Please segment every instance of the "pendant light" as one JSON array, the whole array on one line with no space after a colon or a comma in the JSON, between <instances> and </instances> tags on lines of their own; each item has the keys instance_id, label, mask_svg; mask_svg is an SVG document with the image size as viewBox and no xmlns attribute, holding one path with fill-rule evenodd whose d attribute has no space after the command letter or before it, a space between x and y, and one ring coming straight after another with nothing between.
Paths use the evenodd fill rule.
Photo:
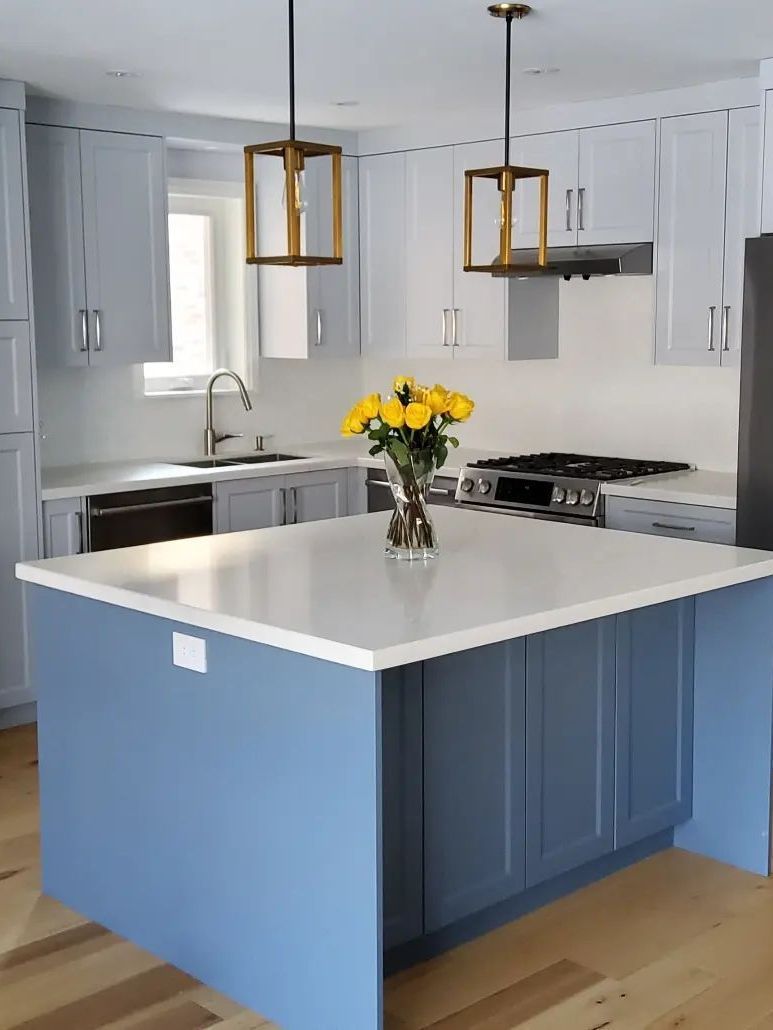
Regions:
<instances>
[{"instance_id":1,"label":"pendant light","mask_svg":"<svg viewBox=\"0 0 773 1030\"><path fill-rule=\"evenodd\" d=\"M511 55L512 22L531 14L531 7L521 3L500 2L487 7L491 16L505 20L506 34L504 162L502 166L465 171L464 220L464 272L482 272L499 276L516 275L534 269L535 265L514 262L512 257L513 239L513 200L517 181L538 179L540 184L538 221L539 237L536 266L544 268L547 264L548 189L549 174L547 170L514 166L510 164ZM494 181L499 193L499 251L493 262L486 264L473 264L474 223L473 208L473 193L475 180Z\"/></svg>"},{"instance_id":2,"label":"pendant light","mask_svg":"<svg viewBox=\"0 0 773 1030\"><path fill-rule=\"evenodd\" d=\"M251 145L244 147L245 158L246 264L300 266L341 265L343 260L342 237L342 194L341 147L300 141L296 137L295 90L295 37L294 0L288 0L289 72L289 101L290 115L289 140ZM286 253L272 256L261 256L257 252L254 155L280 158L284 164L284 199L287 240ZM307 159L326 158L331 159L332 203L332 256L319 256L302 253L303 237L301 219L306 206L303 190L303 176Z\"/></svg>"}]
</instances>

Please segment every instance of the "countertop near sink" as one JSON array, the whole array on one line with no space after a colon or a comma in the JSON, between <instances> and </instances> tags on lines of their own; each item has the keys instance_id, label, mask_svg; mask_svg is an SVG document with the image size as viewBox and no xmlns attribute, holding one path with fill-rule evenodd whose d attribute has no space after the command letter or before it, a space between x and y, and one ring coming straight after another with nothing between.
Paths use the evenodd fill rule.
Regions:
<instances>
[{"instance_id":1,"label":"countertop near sink","mask_svg":"<svg viewBox=\"0 0 773 1030\"><path fill-rule=\"evenodd\" d=\"M42 471L42 497L44 501L160 487L260 477L325 469L356 467L382 467L384 458L368 456L365 440L343 440L280 446L283 453L305 455L301 460L256 464L242 466L236 465L213 469L197 469L173 463L184 460L195 460L202 455L166 460L122 461L51 467ZM452 453L451 462L441 470L441 474L456 477L463 465L485 456L496 456L497 452L463 449ZM217 456L229 459L237 458L239 451L223 451Z\"/></svg>"},{"instance_id":2,"label":"countertop near sink","mask_svg":"<svg viewBox=\"0 0 773 1030\"><path fill-rule=\"evenodd\" d=\"M682 472L650 477L632 481L605 484L602 491L607 495L655 501L688 504L728 509L735 509L737 505L737 478L735 473L696 469Z\"/></svg>"}]
</instances>

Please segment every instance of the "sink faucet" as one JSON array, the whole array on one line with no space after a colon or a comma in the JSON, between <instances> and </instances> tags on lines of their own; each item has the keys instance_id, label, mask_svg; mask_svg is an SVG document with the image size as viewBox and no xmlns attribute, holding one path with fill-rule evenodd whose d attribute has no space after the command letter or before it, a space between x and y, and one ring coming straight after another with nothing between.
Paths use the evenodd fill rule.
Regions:
<instances>
[{"instance_id":1,"label":"sink faucet","mask_svg":"<svg viewBox=\"0 0 773 1030\"><path fill-rule=\"evenodd\" d=\"M225 368L221 368L214 371L206 384L206 415L205 438L205 454L209 457L214 456L217 443L227 439L237 438L244 434L224 433L216 433L213 426L213 384L222 376L230 377L236 383L245 411L252 411L252 405L244 383L238 374L231 370Z\"/></svg>"}]
</instances>

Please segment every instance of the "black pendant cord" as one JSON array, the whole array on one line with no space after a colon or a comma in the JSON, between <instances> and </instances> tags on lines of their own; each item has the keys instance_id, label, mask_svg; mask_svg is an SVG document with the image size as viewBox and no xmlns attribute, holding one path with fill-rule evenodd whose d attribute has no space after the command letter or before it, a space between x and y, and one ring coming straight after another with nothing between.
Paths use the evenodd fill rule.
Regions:
<instances>
[{"instance_id":1,"label":"black pendant cord","mask_svg":"<svg viewBox=\"0 0 773 1030\"><path fill-rule=\"evenodd\" d=\"M295 37L294 14L294 0L288 0L289 72L289 91L290 113L290 139L295 141L296 135L295 94Z\"/></svg>"},{"instance_id":2,"label":"black pendant cord","mask_svg":"<svg viewBox=\"0 0 773 1030\"><path fill-rule=\"evenodd\" d=\"M506 60L505 83L505 119L504 138L505 142L504 157L504 162L505 166L509 166L510 150L510 129L511 85L511 48L512 26L513 15L508 13L506 20Z\"/></svg>"}]
</instances>

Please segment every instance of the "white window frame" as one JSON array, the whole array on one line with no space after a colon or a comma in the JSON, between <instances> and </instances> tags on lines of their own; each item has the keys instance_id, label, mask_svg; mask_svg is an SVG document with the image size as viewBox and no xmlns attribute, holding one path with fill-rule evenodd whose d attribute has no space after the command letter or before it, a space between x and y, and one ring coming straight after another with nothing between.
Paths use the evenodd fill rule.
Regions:
<instances>
[{"instance_id":1,"label":"white window frame","mask_svg":"<svg viewBox=\"0 0 773 1030\"><path fill-rule=\"evenodd\" d=\"M170 179L168 183L168 209L170 213L206 214L211 217L212 279L210 286L212 298L212 368L226 367L238 372L251 390L257 385L258 325L258 295L256 270L244 262L244 233L243 190L241 184L236 182L183 179ZM194 376L153 375L154 364L145 364L143 377L145 397L191 396L203 393L210 373ZM215 387L217 392L230 392L236 388L232 381L224 377ZM237 206L229 203L233 198L243 202Z\"/></svg>"}]
</instances>

